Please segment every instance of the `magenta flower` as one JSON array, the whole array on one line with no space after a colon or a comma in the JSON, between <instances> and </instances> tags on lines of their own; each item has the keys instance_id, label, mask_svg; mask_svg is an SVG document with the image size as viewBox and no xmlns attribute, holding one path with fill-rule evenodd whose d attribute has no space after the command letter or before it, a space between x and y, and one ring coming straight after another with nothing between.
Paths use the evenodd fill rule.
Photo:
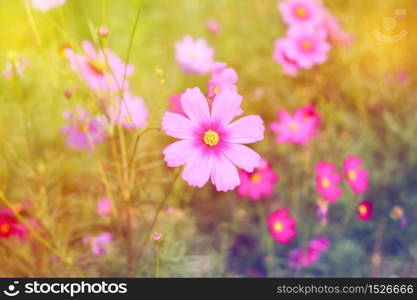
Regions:
<instances>
[{"instance_id":1,"label":"magenta flower","mask_svg":"<svg viewBox=\"0 0 417 300\"><path fill-rule=\"evenodd\" d=\"M309 140L315 136L319 127L320 121L320 116L317 114L313 105L307 105L295 111L294 115L291 115L286 111L282 109L278 111L278 121L270 123L270 129L276 133L276 143L292 143L302 145L306 145L309 141Z\"/></svg>"},{"instance_id":2,"label":"magenta flower","mask_svg":"<svg viewBox=\"0 0 417 300\"><path fill-rule=\"evenodd\" d=\"M112 203L110 199L106 197L103 197L97 204L97 212L99 215L104 217L109 216L112 214Z\"/></svg>"},{"instance_id":3,"label":"magenta flower","mask_svg":"<svg viewBox=\"0 0 417 300\"><path fill-rule=\"evenodd\" d=\"M125 77L133 74L134 69L134 65L127 65L113 52L109 49L105 47L104 52L100 50L96 50L91 42L87 41L83 41L83 48L87 56L76 54L71 48L67 48L63 51L67 56L70 62L71 67L74 71L78 72L87 85L94 90L108 92L128 89L129 83Z\"/></svg>"},{"instance_id":4,"label":"magenta flower","mask_svg":"<svg viewBox=\"0 0 417 300\"><path fill-rule=\"evenodd\" d=\"M358 217L361 221L368 221L372 219L373 215L373 205L371 201L365 200L366 201L362 201L357 207L357 211Z\"/></svg>"},{"instance_id":5,"label":"magenta flower","mask_svg":"<svg viewBox=\"0 0 417 300\"><path fill-rule=\"evenodd\" d=\"M211 33L216 34L218 34L220 30L220 26L218 22L217 21L213 19L209 19L206 23L207 30Z\"/></svg>"},{"instance_id":6,"label":"magenta flower","mask_svg":"<svg viewBox=\"0 0 417 300\"><path fill-rule=\"evenodd\" d=\"M293 250L290 254L290 266L297 269L305 268L318 261L322 253L326 252L330 245L330 243L328 239L324 237L317 237L309 242L306 247L300 247Z\"/></svg>"},{"instance_id":7,"label":"magenta flower","mask_svg":"<svg viewBox=\"0 0 417 300\"><path fill-rule=\"evenodd\" d=\"M292 77L296 76L300 68L296 60L291 57L292 52L290 52L292 48L290 47L291 41L287 38L280 38L275 41L273 54L273 58L276 62L280 63L283 69L283 73Z\"/></svg>"},{"instance_id":8,"label":"magenta flower","mask_svg":"<svg viewBox=\"0 0 417 300\"><path fill-rule=\"evenodd\" d=\"M83 243L90 246L93 256L99 256L107 253L108 249L108 244L112 242L113 238L113 234L106 232L93 236L89 235L84 236L83 241Z\"/></svg>"},{"instance_id":9,"label":"magenta flower","mask_svg":"<svg viewBox=\"0 0 417 300\"><path fill-rule=\"evenodd\" d=\"M240 184L240 178L235 165L250 173L260 164L260 155L242 144L254 143L263 139L264 128L262 119L255 115L247 116L230 123L239 109L242 97L236 93L226 90L215 97L210 111L207 100L198 88L185 90L181 97L181 106L187 117L174 113L166 112L163 118L162 127L166 134L182 140L169 145L163 152L165 160L170 168L185 165L182 175L183 179L192 186L203 187L210 177L218 192L231 190Z\"/></svg>"},{"instance_id":10,"label":"magenta flower","mask_svg":"<svg viewBox=\"0 0 417 300\"><path fill-rule=\"evenodd\" d=\"M290 216L290 211L287 209L279 209L268 215L267 220L268 228L274 240L280 243L287 244L297 235L296 226L296 220Z\"/></svg>"},{"instance_id":11,"label":"magenta flower","mask_svg":"<svg viewBox=\"0 0 417 300\"><path fill-rule=\"evenodd\" d=\"M36 10L37 10L45 12L56 7L61 6L65 4L66 0L30 0L31 7Z\"/></svg>"},{"instance_id":12,"label":"magenta flower","mask_svg":"<svg viewBox=\"0 0 417 300\"><path fill-rule=\"evenodd\" d=\"M240 175L240 179L241 183L238 189L238 194L242 197L248 197L253 200L259 200L263 196L268 196L273 193L273 189L274 183L278 182L278 177L272 168L268 161L262 158L258 167L251 173L241 170Z\"/></svg>"},{"instance_id":13,"label":"magenta flower","mask_svg":"<svg viewBox=\"0 0 417 300\"><path fill-rule=\"evenodd\" d=\"M237 88L235 85L238 80L238 76L236 72L233 68L227 68L227 64L220 62L215 63L212 71L212 75L208 85L208 98L214 98L218 94L223 91L228 90L235 92L237 92Z\"/></svg>"},{"instance_id":14,"label":"magenta flower","mask_svg":"<svg viewBox=\"0 0 417 300\"><path fill-rule=\"evenodd\" d=\"M186 35L183 39L175 44L175 52L176 60L182 70L187 74L192 74L203 75L211 71L214 63L213 57L214 53L214 50L208 46L207 41L203 38L195 40L189 35Z\"/></svg>"},{"instance_id":15,"label":"magenta flower","mask_svg":"<svg viewBox=\"0 0 417 300\"><path fill-rule=\"evenodd\" d=\"M368 187L368 173L366 169L361 169L362 161L359 157L354 157L350 156L345 159L343 169L344 173L347 178L348 183L352 190L356 194L362 194Z\"/></svg>"},{"instance_id":16,"label":"magenta flower","mask_svg":"<svg viewBox=\"0 0 417 300\"><path fill-rule=\"evenodd\" d=\"M0 211L0 238L6 238L8 239L13 237L17 237L23 239L25 239L28 235L28 229L21 223L19 221L15 216L12 211L8 208L2 208Z\"/></svg>"},{"instance_id":17,"label":"magenta flower","mask_svg":"<svg viewBox=\"0 0 417 300\"><path fill-rule=\"evenodd\" d=\"M276 5L281 14L285 23L290 26L311 25L318 25L322 22L323 18L323 8L320 2L315 0L289 0L280 2Z\"/></svg>"},{"instance_id":18,"label":"magenta flower","mask_svg":"<svg viewBox=\"0 0 417 300\"><path fill-rule=\"evenodd\" d=\"M147 120L149 112L142 97L136 97L132 95L128 92L124 92L123 96L115 100L115 103L108 108L108 114L112 122L125 128L131 130L143 127L146 125Z\"/></svg>"},{"instance_id":19,"label":"magenta flower","mask_svg":"<svg viewBox=\"0 0 417 300\"><path fill-rule=\"evenodd\" d=\"M62 127L61 132L65 137L67 135L66 144L78 150L85 150L92 153L94 147L102 142L106 139L107 135L106 129L107 125L107 120L102 116L91 117L91 114L79 106L77 107L75 112L71 112L67 111L64 115L68 122L67 124Z\"/></svg>"},{"instance_id":20,"label":"magenta flower","mask_svg":"<svg viewBox=\"0 0 417 300\"><path fill-rule=\"evenodd\" d=\"M316 164L316 187L317 191L326 201L331 202L336 202L337 198L341 197L343 192L341 188L337 186L341 181L341 175L337 173L336 167L333 164L321 161Z\"/></svg>"},{"instance_id":21,"label":"magenta flower","mask_svg":"<svg viewBox=\"0 0 417 300\"><path fill-rule=\"evenodd\" d=\"M310 26L305 26L301 27L297 26L289 28L287 34L289 42L285 53L290 59L295 61L300 68L309 69L316 65L320 65L326 61L328 57L328 53L332 46L326 40L327 36L326 32L323 28L319 28Z\"/></svg>"}]
</instances>

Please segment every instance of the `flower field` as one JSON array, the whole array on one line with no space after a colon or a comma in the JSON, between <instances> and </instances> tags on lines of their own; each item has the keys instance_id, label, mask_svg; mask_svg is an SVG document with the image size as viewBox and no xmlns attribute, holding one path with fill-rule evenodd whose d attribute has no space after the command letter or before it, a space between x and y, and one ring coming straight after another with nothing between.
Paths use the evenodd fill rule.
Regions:
<instances>
[{"instance_id":1,"label":"flower field","mask_svg":"<svg viewBox=\"0 0 417 300\"><path fill-rule=\"evenodd\" d=\"M380 1L306 0L122 0L0 0L0 102L0 277L417 277L417 123L416 32L417 24L413 0Z\"/></svg>"}]
</instances>

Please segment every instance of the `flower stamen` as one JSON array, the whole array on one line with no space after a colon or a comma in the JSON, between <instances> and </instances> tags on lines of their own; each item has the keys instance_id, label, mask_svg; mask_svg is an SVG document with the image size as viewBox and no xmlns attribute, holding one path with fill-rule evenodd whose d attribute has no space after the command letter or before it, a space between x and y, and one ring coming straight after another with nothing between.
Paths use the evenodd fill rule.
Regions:
<instances>
[{"instance_id":1,"label":"flower stamen","mask_svg":"<svg viewBox=\"0 0 417 300\"><path fill-rule=\"evenodd\" d=\"M204 133L203 142L207 145L211 147L216 146L219 142L220 141L219 134L216 132L212 130L209 130Z\"/></svg>"}]
</instances>

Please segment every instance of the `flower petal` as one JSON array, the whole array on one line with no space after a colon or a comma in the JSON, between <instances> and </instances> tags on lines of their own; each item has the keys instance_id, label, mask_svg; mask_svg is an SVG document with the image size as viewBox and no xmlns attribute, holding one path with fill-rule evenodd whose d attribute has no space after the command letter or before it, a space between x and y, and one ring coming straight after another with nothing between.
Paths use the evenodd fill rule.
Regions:
<instances>
[{"instance_id":1,"label":"flower petal","mask_svg":"<svg viewBox=\"0 0 417 300\"><path fill-rule=\"evenodd\" d=\"M196 150L194 144L193 146L193 141L186 140L182 140L171 144L165 148L163 152L164 156L164 159L169 167L177 167L187 163L187 161L191 156L192 153Z\"/></svg>"},{"instance_id":2,"label":"flower petal","mask_svg":"<svg viewBox=\"0 0 417 300\"><path fill-rule=\"evenodd\" d=\"M205 151L203 146L199 149L194 149L193 153L189 157L186 165L184 169L182 174L184 179L189 185L194 186L201 187L205 185L209 178L212 170L213 160L212 155L210 151Z\"/></svg>"},{"instance_id":3,"label":"flower petal","mask_svg":"<svg viewBox=\"0 0 417 300\"><path fill-rule=\"evenodd\" d=\"M228 158L224 154L220 154L213 158L213 165L211 175L211 179L212 183L216 186L217 191L224 191L233 190L236 186L240 185L240 180L238 172L236 168Z\"/></svg>"},{"instance_id":4,"label":"flower petal","mask_svg":"<svg viewBox=\"0 0 417 300\"><path fill-rule=\"evenodd\" d=\"M211 120L221 125L225 125L229 123L233 118L233 117L237 115L240 109L240 105L242 100L242 96L233 91L229 90L225 90L219 94L215 97L213 102L211 114Z\"/></svg>"},{"instance_id":5,"label":"flower petal","mask_svg":"<svg viewBox=\"0 0 417 300\"><path fill-rule=\"evenodd\" d=\"M260 155L248 147L240 144L226 144L222 149L223 152L230 161L234 164L248 172L253 172L254 168L258 167L260 163L260 159L261 159Z\"/></svg>"},{"instance_id":6,"label":"flower petal","mask_svg":"<svg viewBox=\"0 0 417 300\"><path fill-rule=\"evenodd\" d=\"M200 124L202 122L208 121L210 119L210 115L209 108L207 100L198 87L191 89L187 89L181 96L181 105L183 110L190 120Z\"/></svg>"},{"instance_id":7,"label":"flower petal","mask_svg":"<svg viewBox=\"0 0 417 300\"><path fill-rule=\"evenodd\" d=\"M262 140L264 137L264 130L265 128L263 124L263 120L258 116L254 115L250 115L242 118L226 126L227 133L226 141L230 143L253 143Z\"/></svg>"},{"instance_id":8,"label":"flower petal","mask_svg":"<svg viewBox=\"0 0 417 300\"><path fill-rule=\"evenodd\" d=\"M162 124L162 128L166 134L175 138L184 139L190 140L194 138L194 134L195 126L192 121L181 115L176 113L166 112L163 117Z\"/></svg>"}]
</instances>

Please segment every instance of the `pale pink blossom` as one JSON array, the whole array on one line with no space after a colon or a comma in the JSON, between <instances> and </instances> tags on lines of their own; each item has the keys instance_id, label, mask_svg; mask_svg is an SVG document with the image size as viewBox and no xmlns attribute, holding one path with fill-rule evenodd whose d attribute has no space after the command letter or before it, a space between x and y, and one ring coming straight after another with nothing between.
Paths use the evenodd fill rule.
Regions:
<instances>
[{"instance_id":1,"label":"pale pink blossom","mask_svg":"<svg viewBox=\"0 0 417 300\"><path fill-rule=\"evenodd\" d=\"M224 91L215 97L210 111L209 105L207 100L198 88L185 90L181 97L181 105L186 116L170 112L166 112L163 118L162 127L166 134L182 140L169 145L163 152L165 160L170 168L185 165L182 178L192 186L203 187L211 177L211 182L215 185L218 191L225 191L232 190L241 183L236 166L248 172L252 172L260 164L260 155L243 144L253 143L263 139L264 128L262 119L255 115L247 116L231 122L239 109L242 97L231 91Z\"/></svg>"},{"instance_id":2,"label":"pale pink blossom","mask_svg":"<svg viewBox=\"0 0 417 300\"><path fill-rule=\"evenodd\" d=\"M124 92L122 97L118 97L112 105L111 103L108 109L108 113L110 117L111 122L124 127L131 130L143 127L146 125L149 112L144 102L143 98L134 96L128 92Z\"/></svg>"},{"instance_id":3,"label":"pale pink blossom","mask_svg":"<svg viewBox=\"0 0 417 300\"><path fill-rule=\"evenodd\" d=\"M198 39L193 39L193 37L187 34L182 40L178 41L175 45L175 54L176 60L182 70L187 74L192 74L203 75L211 71L214 63L213 57L214 53L213 49L209 47L206 40L202 38Z\"/></svg>"},{"instance_id":4,"label":"pale pink blossom","mask_svg":"<svg viewBox=\"0 0 417 300\"><path fill-rule=\"evenodd\" d=\"M30 0L31 7L36 10L37 10L45 12L56 7L61 6L65 4L66 0Z\"/></svg>"}]
</instances>

